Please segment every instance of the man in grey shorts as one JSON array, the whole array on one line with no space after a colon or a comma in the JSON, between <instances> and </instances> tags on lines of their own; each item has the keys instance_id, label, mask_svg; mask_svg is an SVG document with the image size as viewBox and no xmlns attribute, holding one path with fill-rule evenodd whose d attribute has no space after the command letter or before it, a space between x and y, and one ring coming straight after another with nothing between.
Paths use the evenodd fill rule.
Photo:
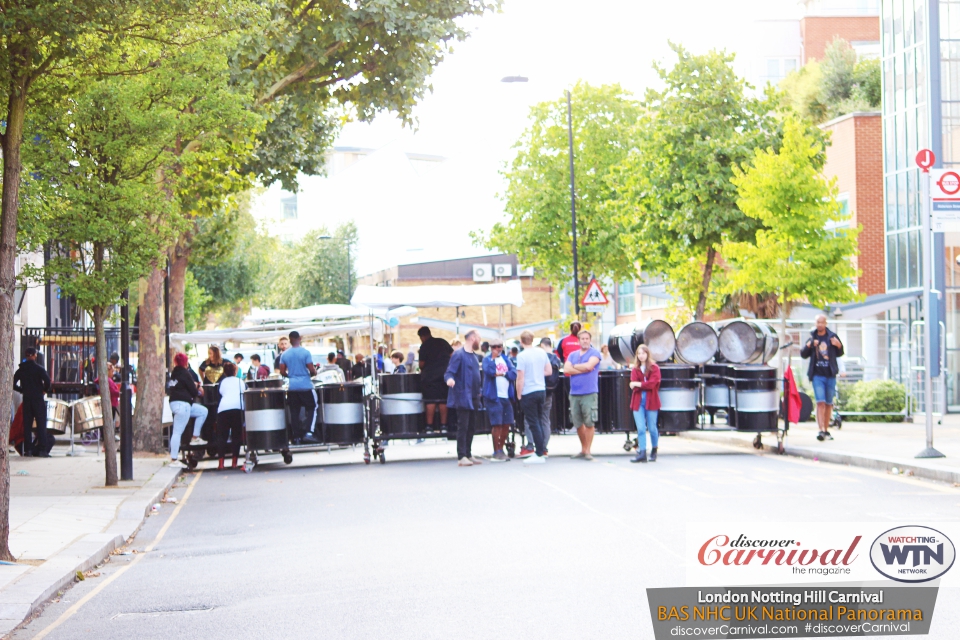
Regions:
<instances>
[{"instance_id":1,"label":"man in grey shorts","mask_svg":"<svg viewBox=\"0 0 960 640\"><path fill-rule=\"evenodd\" d=\"M600 353L591 346L591 333L582 329L578 334L580 349L569 354L564 365L564 373L570 376L570 390L569 399L571 418L581 443L581 452L571 457L592 460L591 450L598 410L598 388Z\"/></svg>"}]
</instances>

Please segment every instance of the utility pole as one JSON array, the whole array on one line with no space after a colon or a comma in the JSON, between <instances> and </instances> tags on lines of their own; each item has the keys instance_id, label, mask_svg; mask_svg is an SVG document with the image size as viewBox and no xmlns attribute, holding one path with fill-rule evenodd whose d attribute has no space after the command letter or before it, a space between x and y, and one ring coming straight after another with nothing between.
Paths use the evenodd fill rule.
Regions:
<instances>
[{"instance_id":1,"label":"utility pole","mask_svg":"<svg viewBox=\"0 0 960 640\"><path fill-rule=\"evenodd\" d=\"M120 420L121 443L120 460L120 479L127 481L134 479L133 468L133 441L130 378L130 338L129 315L129 288L122 293L121 322L121 351L120 355L121 375L119 416Z\"/></svg>"},{"instance_id":2,"label":"utility pole","mask_svg":"<svg viewBox=\"0 0 960 640\"><path fill-rule=\"evenodd\" d=\"M572 117L571 92L566 90L566 95L568 111L569 168L570 172L570 199L572 230L572 250L574 285L574 294L575 314L579 322L580 319L580 306L579 285L577 239L575 175L574 168L574 143L572 127Z\"/></svg>"}]
</instances>

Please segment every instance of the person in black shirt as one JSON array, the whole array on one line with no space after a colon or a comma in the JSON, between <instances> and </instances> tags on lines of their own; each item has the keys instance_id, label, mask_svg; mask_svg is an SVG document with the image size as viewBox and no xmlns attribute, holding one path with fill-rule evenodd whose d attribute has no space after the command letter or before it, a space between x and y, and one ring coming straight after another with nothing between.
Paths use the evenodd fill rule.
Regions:
<instances>
[{"instance_id":1,"label":"person in black shirt","mask_svg":"<svg viewBox=\"0 0 960 640\"><path fill-rule=\"evenodd\" d=\"M47 433L46 401L44 395L50 388L50 379L45 369L36 363L37 353L35 348L31 347L26 350L26 359L20 365L14 376L14 390L23 395L23 410L22 414L24 439L23 456L49 457L54 443L54 437ZM36 432L32 425L36 420Z\"/></svg>"},{"instance_id":2,"label":"person in black shirt","mask_svg":"<svg viewBox=\"0 0 960 640\"><path fill-rule=\"evenodd\" d=\"M199 397L197 384L185 353L177 353L174 358L175 365L168 383L168 392L171 410L173 414L173 422L170 440L171 464L179 464L178 460L181 438L191 417L195 419L191 446L202 446L208 443L199 437L209 410L202 404L197 402Z\"/></svg>"},{"instance_id":3,"label":"person in black shirt","mask_svg":"<svg viewBox=\"0 0 960 640\"><path fill-rule=\"evenodd\" d=\"M828 430L832 417L833 402L836 389L836 378L839 371L838 358L844 355L843 345L838 336L827 328L827 317L821 314L816 317L816 328L811 332L810 337L799 354L805 359L809 358L808 376L812 383L816 402L816 414L819 430L817 440L833 439Z\"/></svg>"},{"instance_id":4,"label":"person in black shirt","mask_svg":"<svg viewBox=\"0 0 960 640\"><path fill-rule=\"evenodd\" d=\"M427 427L432 429L436 412L439 406L441 430L446 430L448 414L446 401L447 395L447 389L444 375L449 364L453 349L449 343L442 339L433 337L428 327L424 326L417 331L422 343L419 352L419 363L421 374L421 389L425 405L426 423Z\"/></svg>"},{"instance_id":5,"label":"person in black shirt","mask_svg":"<svg viewBox=\"0 0 960 640\"><path fill-rule=\"evenodd\" d=\"M364 356L358 352L355 356L355 364L352 365L351 371L352 379L355 380L361 380L366 376L370 375L370 364L364 362Z\"/></svg>"}]
</instances>

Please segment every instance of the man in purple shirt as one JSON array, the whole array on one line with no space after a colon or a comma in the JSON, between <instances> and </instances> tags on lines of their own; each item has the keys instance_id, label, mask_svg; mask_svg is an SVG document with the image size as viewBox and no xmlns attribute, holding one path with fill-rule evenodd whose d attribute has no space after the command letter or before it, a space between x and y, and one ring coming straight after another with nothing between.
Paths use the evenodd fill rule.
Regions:
<instances>
[{"instance_id":1,"label":"man in purple shirt","mask_svg":"<svg viewBox=\"0 0 960 640\"><path fill-rule=\"evenodd\" d=\"M602 355L591 346L591 333L582 329L578 334L580 349L569 354L565 362L563 372L570 377L570 387L569 400L571 417L581 443L581 452L571 457L580 459L593 460L591 450L598 410L598 393L599 363Z\"/></svg>"}]
</instances>

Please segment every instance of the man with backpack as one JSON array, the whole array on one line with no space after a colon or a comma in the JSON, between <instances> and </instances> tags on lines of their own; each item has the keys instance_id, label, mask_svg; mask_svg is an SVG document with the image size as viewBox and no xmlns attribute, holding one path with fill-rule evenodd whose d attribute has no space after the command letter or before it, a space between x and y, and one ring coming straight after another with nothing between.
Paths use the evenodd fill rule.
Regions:
<instances>
[{"instance_id":1,"label":"man with backpack","mask_svg":"<svg viewBox=\"0 0 960 640\"><path fill-rule=\"evenodd\" d=\"M552 342L550 338L545 337L540 340L539 346L547 353L548 359L552 368L552 374L545 379L546 391L546 395L541 415L541 423L544 433L544 446L546 450L552 431L552 422L551 418L553 399L556 388L560 382L560 378L563 365L552 349Z\"/></svg>"}]
</instances>

